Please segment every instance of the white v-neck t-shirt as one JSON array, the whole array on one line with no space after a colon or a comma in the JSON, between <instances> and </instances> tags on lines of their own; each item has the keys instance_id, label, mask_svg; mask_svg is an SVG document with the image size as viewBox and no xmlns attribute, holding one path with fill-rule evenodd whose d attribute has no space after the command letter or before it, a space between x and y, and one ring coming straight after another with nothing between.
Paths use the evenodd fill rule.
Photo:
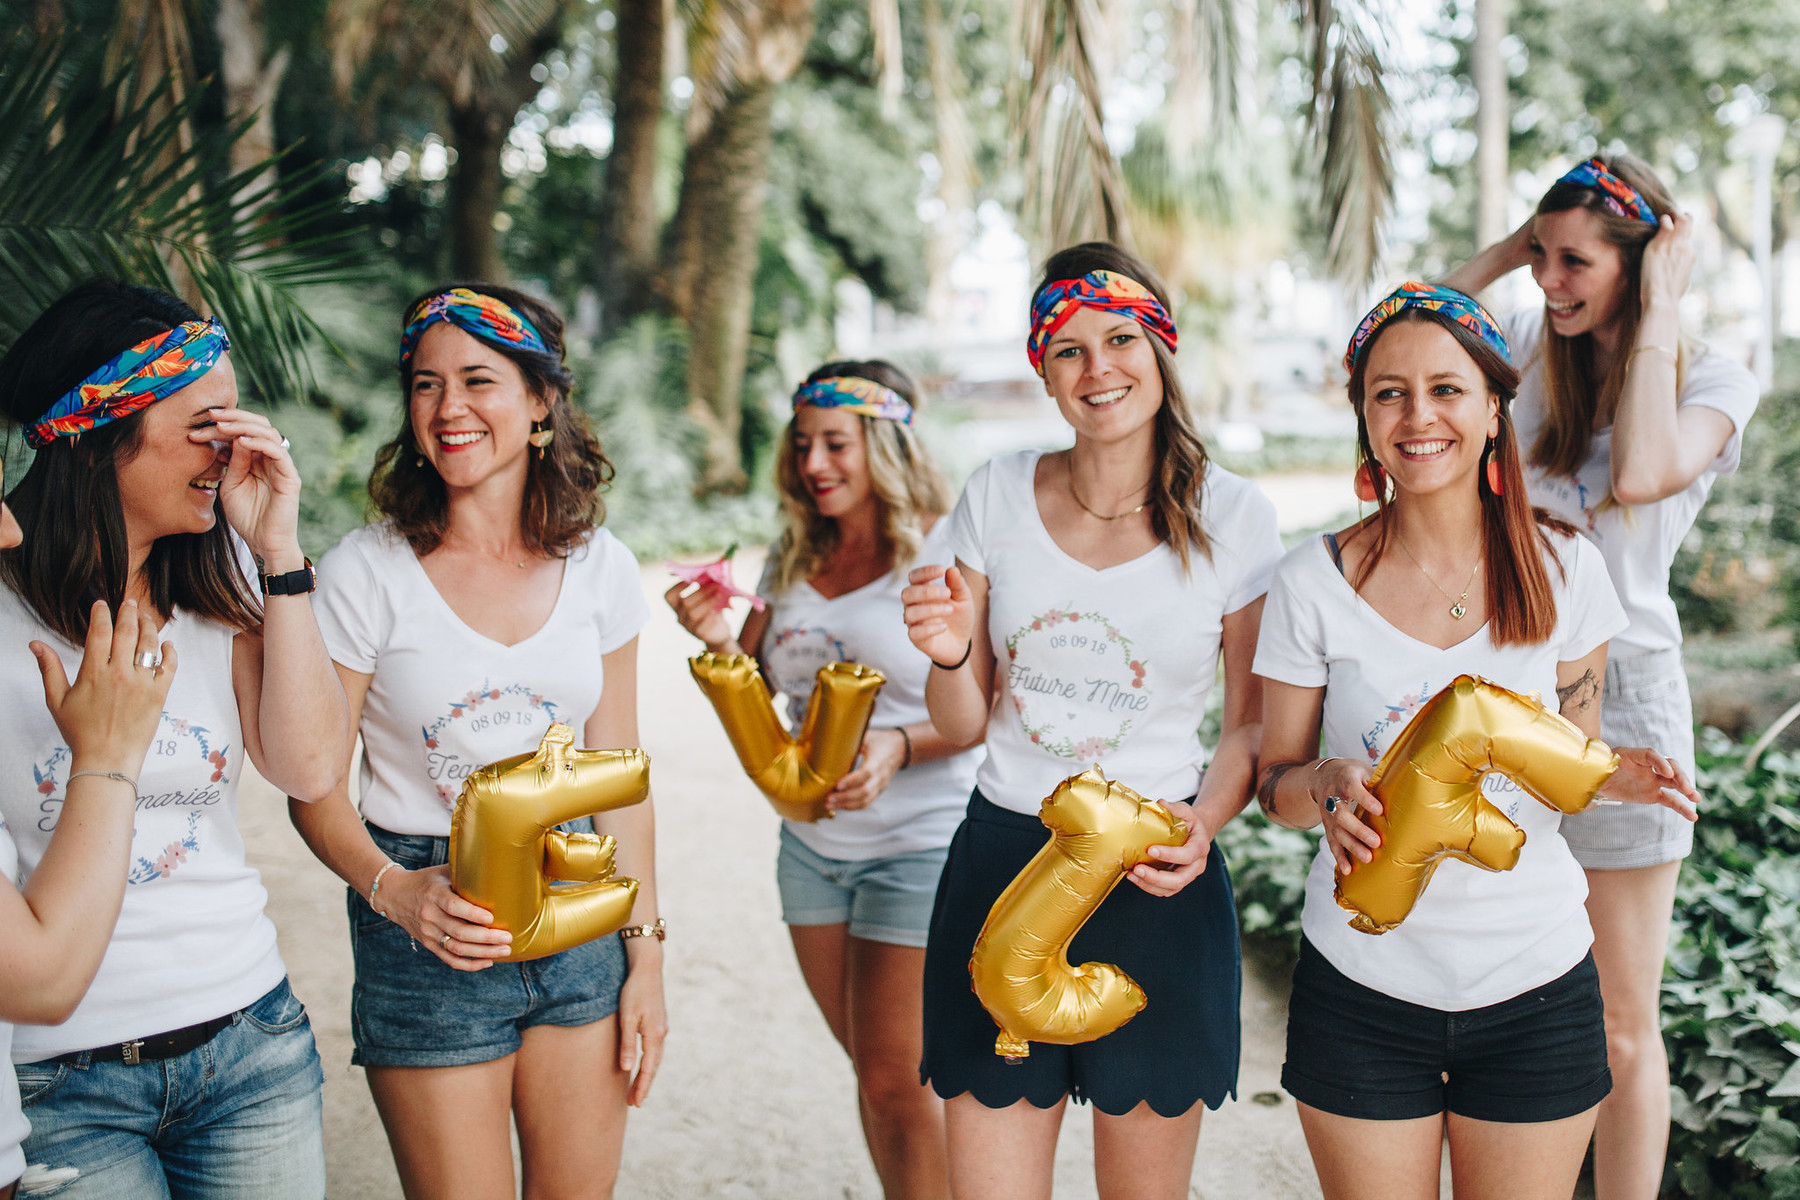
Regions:
<instances>
[{"instance_id":1,"label":"white v-neck t-shirt","mask_svg":"<svg viewBox=\"0 0 1800 1200\"><path fill-rule=\"evenodd\" d=\"M996 458L972 474L950 521L955 558L988 578L988 631L996 658L996 702L987 727L987 756L976 777L983 796L1000 807L1034 815L1059 782L1093 765L1150 799L1182 800L1195 795L1207 754L1198 734L1217 675L1223 618L1262 597L1282 552L1274 506L1253 483L1209 463L1203 483L1202 516L1211 544L1209 556L1193 551L1188 574L1171 548L1161 544L1133 560L1097 571L1068 555L1052 538L1040 517L1033 485L1040 451L1029 450Z\"/></svg>"},{"instance_id":2,"label":"white v-neck t-shirt","mask_svg":"<svg viewBox=\"0 0 1800 1200\"><path fill-rule=\"evenodd\" d=\"M1755 378L1744 366L1716 352L1705 352L1687 363L1677 404L1708 407L1726 414L1734 429L1720 453L1686 489L1648 505L1601 507L1611 488L1611 427L1593 432L1587 459L1573 476L1554 475L1530 463L1528 455L1546 419L1544 369L1541 352L1544 317L1542 308L1514 313L1505 324L1514 362L1522 364L1522 380L1512 410L1525 462L1530 499L1574 524L1599 548L1631 625L1614 639L1612 654L1622 656L1680 647L1683 638L1669 586L1669 571L1682 541L1695 522L1717 477L1737 470L1744 429L1758 405L1759 393Z\"/></svg>"},{"instance_id":3,"label":"white v-neck t-shirt","mask_svg":"<svg viewBox=\"0 0 1800 1200\"><path fill-rule=\"evenodd\" d=\"M30 1127L23 1115L16 1077L10 1052L14 1027L8 1022L0 1021L0 1187L22 1176L26 1163L21 1147ZM15 887L19 884L18 859L17 850L4 819L0 817L0 876Z\"/></svg>"},{"instance_id":4,"label":"white v-neck t-shirt","mask_svg":"<svg viewBox=\"0 0 1800 1200\"><path fill-rule=\"evenodd\" d=\"M1333 562L1322 538L1310 538L1290 552L1277 570L1265 605L1254 671L1265 678L1301 687L1324 687L1323 728L1326 754L1374 765L1422 705L1463 673L1476 675L1521 694L1535 693L1555 704L1557 664L1580 659L1626 628L1626 620L1596 549L1580 537L1550 535L1555 554L1545 554L1558 620L1550 639L1536 645L1495 646L1486 624L1455 646L1441 649L1401 632L1361 599ZM1381 936L1357 932L1334 898L1334 862L1322 835L1306 881L1302 924L1305 935L1333 966L1356 982L1394 998L1448 1012L1496 1004L1561 977L1581 962L1593 941L1585 909L1586 879L1559 832L1562 814L1536 801L1503 776L1491 774L1483 782L1483 794L1527 835L1517 865L1510 871L1492 872L1452 858L1442 861L1403 924Z\"/></svg>"},{"instance_id":5,"label":"white v-neck t-shirt","mask_svg":"<svg viewBox=\"0 0 1800 1200\"><path fill-rule=\"evenodd\" d=\"M837 661L858 662L878 669L886 678L876 700L870 728L889 728L929 721L924 696L930 661L913 645L906 631L900 594L913 565L949 562L949 520L940 518L926 536L919 558L862 587L829 599L803 580L780 595L772 589L774 548L757 592L769 601L770 619L760 647L760 662L776 689L785 697L792 728L799 728L820 666ZM865 809L838 811L830 820L785 823L788 830L808 848L827 858L856 861L948 847L966 806L982 752L978 747L944 758L916 763L898 772L885 790Z\"/></svg>"},{"instance_id":6,"label":"white v-neck t-shirt","mask_svg":"<svg viewBox=\"0 0 1800 1200\"><path fill-rule=\"evenodd\" d=\"M331 659L346 668L372 676L362 714L361 814L370 822L393 833L448 837L452 812L464 780L480 766L534 749L550 724L560 722L580 732L598 704L604 687L603 656L634 639L649 617L636 561L628 549L605 529L595 530L565 558L562 583L551 615L535 633L510 647L478 633L460 619L437 590L410 546L388 521L349 533L318 565L317 616Z\"/></svg>"}]
</instances>

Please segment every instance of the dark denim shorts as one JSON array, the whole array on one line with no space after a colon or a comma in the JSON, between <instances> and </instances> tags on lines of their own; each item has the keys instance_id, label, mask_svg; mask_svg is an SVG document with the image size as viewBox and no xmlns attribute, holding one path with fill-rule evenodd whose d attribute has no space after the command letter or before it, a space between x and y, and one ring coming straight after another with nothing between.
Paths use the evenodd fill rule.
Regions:
<instances>
[{"instance_id":1,"label":"dark denim shorts","mask_svg":"<svg viewBox=\"0 0 1800 1200\"><path fill-rule=\"evenodd\" d=\"M502 1058L519 1050L522 1031L536 1025L580 1026L602 1020L616 1013L627 966L622 940L615 934L548 957L520 963L503 962L470 973L451 968L423 947L415 948L404 928L375 913L353 889L347 895L355 969L352 1003L353 1062L357 1065L427 1067L468 1065ZM411 870L448 862L448 839L396 834L369 824L370 835L397 865ZM587 819L564 826L566 831L591 832Z\"/></svg>"},{"instance_id":2,"label":"dark denim shorts","mask_svg":"<svg viewBox=\"0 0 1800 1200\"><path fill-rule=\"evenodd\" d=\"M1592 954L1565 975L1513 998L1480 1008L1451 1013L1406 1002L1366 987L1344 976L1308 941L1303 941L1293 980L1282 1086L1298 1101L1333 1115L1373 1120L1406 1120L1452 1112L1471 1119L1507 1123L1549 1122L1580 1114L1597 1105L1611 1090L1599 980Z\"/></svg>"}]
</instances>

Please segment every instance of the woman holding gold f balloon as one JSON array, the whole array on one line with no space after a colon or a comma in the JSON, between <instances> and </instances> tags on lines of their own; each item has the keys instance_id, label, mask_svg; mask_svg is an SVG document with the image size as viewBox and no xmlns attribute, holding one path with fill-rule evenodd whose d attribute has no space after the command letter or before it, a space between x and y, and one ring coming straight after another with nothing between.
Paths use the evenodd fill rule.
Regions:
<instances>
[{"instance_id":1,"label":"woman holding gold f balloon","mask_svg":"<svg viewBox=\"0 0 1800 1200\"><path fill-rule=\"evenodd\" d=\"M1166 294L1143 263L1108 243L1087 243L1052 255L1034 297L1028 354L1075 436L1071 450L1009 454L972 476L951 521L955 564L919 567L904 595L910 637L933 661L926 697L935 726L956 741L986 734L988 752L940 883L927 954L924 1075L946 1100L953 1193L961 1198L1048 1197L1062 1111L1069 1097L1095 1105L1096 1169L1101 1195L1187 1196L1202 1112L1236 1090L1240 961L1230 878L1210 839L1249 800L1261 703L1250 669L1265 589L1281 552L1273 506L1252 484L1211 464L1191 421L1174 362L1177 337ZM996 1025L969 988L971 950L996 899L1047 840L1037 811L1062 780L1095 764L1133 790L1166 803L1191 831L1183 845L1150 849L1159 862L1134 868L1075 935L1069 960L1114 962L1142 986L1148 1006L1115 1033L1073 1046L1032 1043L1028 1057L1012 1064L995 1055ZM1223 658L1224 734L1209 762L1198 735Z\"/></svg>"},{"instance_id":2,"label":"woman holding gold f balloon","mask_svg":"<svg viewBox=\"0 0 1800 1200\"><path fill-rule=\"evenodd\" d=\"M1295 547L1275 573L1254 666L1265 687L1260 804L1271 819L1294 828L1325 827L1306 882L1301 955L1293 981L1283 1085L1294 1099L1327 1198L1436 1196L1445 1134L1458 1199L1557 1200L1570 1196L1599 1104L1611 1087L1583 873L1557 829L1562 817L1498 774L1486 776L1481 791L1523 840L1512 866L1488 870L1446 855L1402 923L1379 935L1359 931L1334 897L1336 879L1369 867L1382 839L1359 815L1384 811L1368 787L1372 768L1418 710L1464 673L1549 700L1587 737L1598 737L1608 640L1627 626L1599 552L1566 523L1530 505L1509 403L1519 383L1503 333L1478 302L1452 289L1409 282L1378 304L1356 331L1345 358L1360 444L1359 497L1378 506L1367 520ZM1602 802L1663 803L1691 822L1693 790L1676 765L1655 750L1613 747L1622 763L1601 788Z\"/></svg>"},{"instance_id":3,"label":"woman holding gold f balloon","mask_svg":"<svg viewBox=\"0 0 1800 1200\"><path fill-rule=\"evenodd\" d=\"M948 530L945 487L911 429L918 392L908 375L885 361L828 362L813 372L794 394L794 414L781 442L777 470L786 525L757 589L769 606L749 615L735 639L722 614L729 597L714 585L676 584L666 596L685 628L715 652L753 654L799 727L820 666L847 660L874 667L886 677L863 742L861 760L828 797L831 819L812 823L784 821L777 870L784 914L804 977L832 1032L853 1059L866 1141L889 1200L943 1197L947 1181L942 1104L919 1080L921 980L932 897L980 754L939 736L924 709L924 687L930 665L905 638L900 597L908 568L944 554Z\"/></svg>"},{"instance_id":4,"label":"woman holding gold f balloon","mask_svg":"<svg viewBox=\"0 0 1800 1200\"><path fill-rule=\"evenodd\" d=\"M552 722L572 727L578 745L607 750L637 747L636 646L648 610L633 555L605 529L599 491L612 469L571 395L560 318L547 306L513 289L474 283L429 291L407 308L398 364L405 406L397 433L379 452L369 492L385 520L350 534L319 563L320 625L364 743L359 813L343 785L316 806L289 805L292 820L315 853L345 881L356 972L352 996L353 1061L364 1066L407 1196L499 1200L517 1195L511 1138L515 1124L530 1194L610 1197L622 1150L626 1109L647 1099L666 1033L650 803L595 816L592 826L617 838L616 874L640 881L631 927L530 962L504 962L511 934L491 927L492 915L453 893L446 864L452 812L464 780L481 765L535 750ZM588 817L562 827L586 831Z\"/></svg>"}]
</instances>

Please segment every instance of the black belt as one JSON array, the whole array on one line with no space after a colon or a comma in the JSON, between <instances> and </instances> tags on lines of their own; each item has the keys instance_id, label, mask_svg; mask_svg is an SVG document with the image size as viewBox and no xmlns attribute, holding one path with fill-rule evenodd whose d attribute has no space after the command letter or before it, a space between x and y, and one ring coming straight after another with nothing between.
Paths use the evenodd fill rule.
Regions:
<instances>
[{"instance_id":1,"label":"black belt","mask_svg":"<svg viewBox=\"0 0 1800 1200\"><path fill-rule=\"evenodd\" d=\"M233 1023L237 1014L233 1013L198 1024L156 1035L83 1051L73 1052L59 1056L57 1061L72 1062L84 1054L93 1062L122 1062L128 1065L177 1057L209 1042L222 1030Z\"/></svg>"}]
</instances>

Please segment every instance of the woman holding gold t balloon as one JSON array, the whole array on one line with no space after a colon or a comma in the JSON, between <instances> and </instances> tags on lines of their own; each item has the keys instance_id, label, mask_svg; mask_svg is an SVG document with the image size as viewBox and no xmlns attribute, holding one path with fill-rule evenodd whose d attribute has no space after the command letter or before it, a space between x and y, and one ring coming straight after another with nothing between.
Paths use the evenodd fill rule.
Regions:
<instances>
[{"instance_id":1,"label":"woman holding gold t balloon","mask_svg":"<svg viewBox=\"0 0 1800 1200\"><path fill-rule=\"evenodd\" d=\"M648 612L633 555L603 528L599 491L612 469L571 398L561 319L545 305L511 288L477 284L431 290L408 306L398 362L405 407L397 434L379 451L369 493L385 520L350 534L320 562L320 623L363 739L360 814L343 786L315 807L289 806L294 823L317 855L346 882L356 972L352 1000L353 1061L364 1066L408 1196L503 1199L517 1194L510 1133L514 1123L533 1194L609 1196L619 1167L627 1106L644 1102L659 1064L666 1029L650 803L592 817L592 827L617 837L616 873L641 882L628 939L610 935L530 962L503 962L511 935L490 926L492 916L451 891L447 863L452 811L465 778L487 763L534 751L553 722L574 728L576 744L604 750L637 747L636 644ZM562 827L588 830L588 817Z\"/></svg>"},{"instance_id":2,"label":"woman holding gold t balloon","mask_svg":"<svg viewBox=\"0 0 1800 1200\"><path fill-rule=\"evenodd\" d=\"M1487 869L1447 856L1401 923L1378 935L1359 931L1334 897L1335 877L1369 869L1382 838L1359 815L1385 812L1369 785L1372 767L1420 708L1464 673L1556 701L1578 744L1598 735L1607 642L1627 624L1598 551L1564 522L1530 506L1509 406L1519 379L1502 332L1476 301L1451 289L1410 282L1379 303L1356 332L1345 358L1362 457L1356 488L1378 511L1349 529L1305 541L1283 560L1270 591L1254 668L1265 681L1260 804L1271 819L1293 827L1325 826L1306 884L1301 957L1294 977L1283 1085L1294 1097L1326 1197L1436 1196L1446 1131L1457 1197L1558 1200L1571 1194L1599 1103L1611 1087L1583 873L1558 832L1561 814L1529 797L1514 780L1491 774L1479 786L1508 836L1524 835L1512 863ZM1677 766L1655 750L1614 747L1621 764L1600 789L1601 803L1662 803L1691 821L1693 790Z\"/></svg>"},{"instance_id":3,"label":"woman holding gold t balloon","mask_svg":"<svg viewBox=\"0 0 1800 1200\"><path fill-rule=\"evenodd\" d=\"M924 687L929 665L906 638L899 601L907 569L946 552L945 487L911 429L918 390L908 375L884 361L827 363L796 390L792 420L781 442L777 470L786 525L757 589L769 607L750 613L736 639L724 621L725 595L714 585L677 584L666 595L684 626L715 652L752 654L787 703L797 729L821 665L853 660L885 675L858 764L831 792L829 821L783 821L777 871L786 921L807 986L856 1069L865 1135L888 1198L942 1197L947 1183L942 1104L917 1078L924 944L938 877L980 754L937 734L924 708Z\"/></svg>"},{"instance_id":4,"label":"woman holding gold t balloon","mask_svg":"<svg viewBox=\"0 0 1800 1200\"><path fill-rule=\"evenodd\" d=\"M955 565L919 567L904 595L910 637L934 662L926 694L934 725L955 740L986 734L988 752L940 883L927 953L924 1075L946 1100L953 1192L960 1197L1048 1197L1063 1108L1069 1097L1095 1105L1096 1170L1101 1195L1187 1196L1202 1112L1235 1091L1239 1050L1240 955L1229 875L1210 839L1249 799L1261 702L1250 669L1266 584L1281 552L1273 506L1252 484L1211 464L1191 421L1174 363L1176 331L1166 294L1144 265L1109 243L1087 243L1054 254L1034 295L1028 354L1075 436L1071 450L1006 455L974 473L951 519ZM1034 1044L1016 1064L996 1056L996 1024L970 989L970 953L997 898L1048 840L1038 809L1064 779L1098 763L1109 777L1165 805L1187 825L1184 844L1150 848L1158 863L1136 866L1076 933L1068 959L1114 962L1140 984L1148 1005L1114 1033L1074 1045ZM1198 734L1223 657L1225 731L1209 763Z\"/></svg>"}]
</instances>

